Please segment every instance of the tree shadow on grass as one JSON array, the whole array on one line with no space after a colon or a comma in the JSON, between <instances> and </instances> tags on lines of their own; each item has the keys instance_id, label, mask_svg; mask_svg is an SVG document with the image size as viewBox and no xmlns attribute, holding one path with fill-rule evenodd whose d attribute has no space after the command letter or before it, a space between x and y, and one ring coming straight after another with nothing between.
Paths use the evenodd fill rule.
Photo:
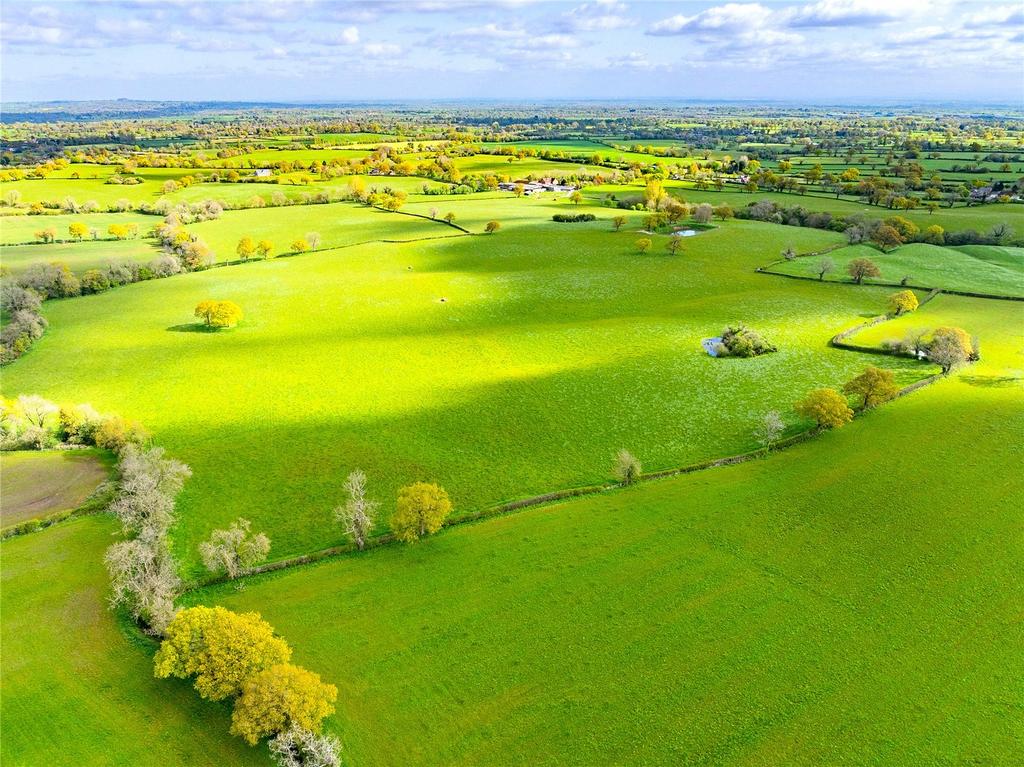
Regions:
<instances>
[{"instance_id":1,"label":"tree shadow on grass","mask_svg":"<svg viewBox=\"0 0 1024 767\"><path fill-rule=\"evenodd\" d=\"M205 323L196 323L187 323L170 326L165 330L172 332L193 333L218 333L222 328L207 326Z\"/></svg>"}]
</instances>

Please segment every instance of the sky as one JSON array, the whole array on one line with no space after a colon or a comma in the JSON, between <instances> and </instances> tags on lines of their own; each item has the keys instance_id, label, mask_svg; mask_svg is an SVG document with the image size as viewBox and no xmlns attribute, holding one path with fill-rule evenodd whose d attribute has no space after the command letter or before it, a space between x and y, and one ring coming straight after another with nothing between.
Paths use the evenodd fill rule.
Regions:
<instances>
[{"instance_id":1,"label":"sky","mask_svg":"<svg viewBox=\"0 0 1024 767\"><path fill-rule=\"evenodd\" d=\"M950 100L1024 105L1024 0L987 2L943 0L804 0L744 2L663 2L659 0L346 0L94 0L90 2L5 0L0 5L0 97L4 102L101 99L319 101L442 99L698 99L841 103Z\"/></svg>"}]
</instances>

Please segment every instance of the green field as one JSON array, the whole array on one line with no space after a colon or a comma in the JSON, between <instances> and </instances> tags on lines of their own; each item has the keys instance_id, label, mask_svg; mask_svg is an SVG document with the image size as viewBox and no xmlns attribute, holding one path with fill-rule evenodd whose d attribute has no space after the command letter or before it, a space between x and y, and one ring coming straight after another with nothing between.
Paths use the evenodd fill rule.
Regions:
<instances>
[{"instance_id":1,"label":"green field","mask_svg":"<svg viewBox=\"0 0 1024 767\"><path fill-rule=\"evenodd\" d=\"M0 452L0 526L5 527L27 520L78 508L109 475L110 458L94 450Z\"/></svg>"},{"instance_id":2,"label":"green field","mask_svg":"<svg viewBox=\"0 0 1024 767\"><path fill-rule=\"evenodd\" d=\"M260 611L305 666L339 688L337 710L323 725L341 740L343 765L810 767L1018 767L1024 763L1024 529L1021 439L1024 434L1024 301L937 294L913 312L872 325L901 279L917 287L1024 297L1024 204L1014 203L901 212L834 195L697 190L691 181L664 180L665 191L688 202L742 207L757 201L880 220L895 215L952 232L1012 226L1002 246L848 245L844 232L732 218L697 227L671 255L669 235L645 231L649 211L632 209L650 178L676 174L675 166L749 153L773 168L783 156L832 171L855 164L866 175L889 172L885 156L912 157L947 181L988 177L941 170L1004 149L1020 166L1023 127L1008 107L988 113L752 105L583 102L558 108L526 102L507 110L442 101L400 105L384 93L379 104L215 107L118 101L22 105L27 121L5 123L4 172L63 157L83 160L39 178L2 183L0 241L5 290L33 262L62 261L78 274L124 258L146 263L162 252L146 234L162 217L130 213L55 214L60 202L223 203L219 218L185 225L212 248L217 267L42 304L47 330L32 345L32 314L4 313L2 395L34 394L139 422L167 454L191 467L167 536L184 584L178 603ZM123 610L111 611L104 552L123 533L102 507L116 493L114 453L80 448L0 454L0 524L51 525L0 541L0 761L6 766L269 765L268 752L229 735L230 702L206 703L185 680L153 679L155 645ZM387 534L398 488L420 480L444 485L455 507L444 530L410 546L379 538L357 554L335 516L347 474L359 468L381 513L373 537ZM631 182L587 185L578 205L565 192L522 196L411 176L310 174L309 164L367 157L385 142L412 163L448 158L468 180L598 174ZM795 406L812 388L841 386L872 364L892 371L897 385L927 384L834 430L816 432ZM283 569L222 583L202 568L198 544L242 516L271 538L269 561ZM975 338L981 359L938 379L936 364L888 353L892 341L955 325ZM778 349L751 359L709 357L701 343L742 322ZM105 233L112 223L137 223L139 239L24 244L48 226L62 239L73 221ZM626 448L652 473L688 467L685 474L614 488L613 457ZM206 299L235 301L245 315L230 329L205 328L193 312ZM408 194L399 214L350 201L353 181L370 191ZM784 250L826 253L837 267L824 281L759 273L759 267L808 278L821 256L782 260ZM787 447L762 455L756 429L778 410ZM574 488L579 498L497 514L498 505ZM129 159L175 166L138 169L139 186L104 184ZM876 261L883 276L854 287L845 269L856 256ZM236 263L240 238L271 241L274 258ZM579 162L480 153L505 147L579 155ZM243 182L204 181L164 194L167 179L222 176L239 167ZM29 407L4 414L5 440L29 430ZM677 158L611 148L601 140L626 147L687 148L694 156ZM298 167L257 182L250 169L283 161ZM316 251L296 255L291 243L316 232ZM911 135L947 147L936 160ZM858 352L828 342L846 328ZM555 222L553 215L582 213L595 221ZM595 154L627 172L583 163ZM33 122L51 109L67 121ZM719 457L727 467L690 470ZM48 214L26 215L41 200Z\"/></svg>"},{"instance_id":3,"label":"green field","mask_svg":"<svg viewBox=\"0 0 1024 767\"><path fill-rule=\"evenodd\" d=\"M882 272L880 278L866 278L864 282L898 283L906 277L908 284L925 287L1014 296L1024 296L1024 248L990 246L944 247L912 242L886 253L873 246L856 244L828 253L837 268L824 278L829 281L851 282L846 269L854 258L866 258L874 262ZM810 257L771 265L771 271L801 276L816 276L820 258Z\"/></svg>"},{"instance_id":4,"label":"green field","mask_svg":"<svg viewBox=\"0 0 1024 767\"><path fill-rule=\"evenodd\" d=\"M392 547L250 581L243 593L221 588L192 596L198 601L260 611L295 645L298 660L339 684L339 712L327 724L342 737L347 757L360 765L457 764L1019 764L1024 758L1018 701L1024 692L1019 610L1024 584L1015 574L1024 549L1018 502L1024 487L1015 443L1024 428L1020 389L976 385L967 377L913 395L844 429L770 458L467 526L408 548ZM373 724L389 721L389 738L378 737ZM908 493L923 470L929 472L919 491Z\"/></svg>"},{"instance_id":5,"label":"green field","mask_svg":"<svg viewBox=\"0 0 1024 767\"><path fill-rule=\"evenodd\" d=\"M80 274L89 269L100 268L111 262L128 260L147 263L161 254L154 239L136 239L132 240L106 240L13 246L0 246L0 261L16 275L32 264L44 262L60 262L66 264L73 272Z\"/></svg>"},{"instance_id":6,"label":"green field","mask_svg":"<svg viewBox=\"0 0 1024 767\"><path fill-rule=\"evenodd\" d=\"M509 499L609 478L611 455L622 446L633 450L653 470L751 449L753 422L770 407L789 412L793 401L814 386L840 384L870 361L824 344L839 329L884 307L885 289L851 290L756 275L752 269L792 242L804 251L836 241L839 234L738 221L689 239L683 254L673 259L659 248L642 257L633 250L634 232L612 233L606 223L559 225L544 218L488 236L450 238L403 244L372 244L191 274L45 305L50 328L29 354L4 374L7 392L34 392L59 401L71 398L142 422L195 471L181 499L182 523L175 540L186 563L195 561L196 545L213 529L243 514L273 539L272 559L338 543L341 533L329 520L345 473L357 466L368 472L376 495L388 504L398 486L417 479L437 479L448 488L460 513ZM716 360L704 355L699 342L741 319L779 344L780 352L754 360ZM234 299L247 314L239 328L215 334L190 333L193 306L205 298ZM909 381L925 372L913 361L891 360ZM405 226L405 217L380 214L382 220ZM544 210L549 201L519 201Z\"/></svg>"},{"instance_id":7,"label":"green field","mask_svg":"<svg viewBox=\"0 0 1024 767\"><path fill-rule=\"evenodd\" d=\"M162 220L158 217L133 213L95 213L93 214L67 214L36 216L20 215L0 216L0 244L4 245L36 242L35 232L52 228L56 231L57 239L70 239L68 228L71 223L83 223L91 230L95 229L101 238L111 237L107 231L109 226L115 224L125 225L134 224L138 226L140 233L144 233Z\"/></svg>"},{"instance_id":8,"label":"green field","mask_svg":"<svg viewBox=\"0 0 1024 767\"><path fill-rule=\"evenodd\" d=\"M153 679L150 643L135 644L107 607L108 577L101 558L118 526L104 515L66 522L43 531L10 539L0 544L3 565L0 583L0 640L4 649L0 661L3 684L0 759L6 767L71 764L83 767L107 767L114 765L216 764L221 765L266 764L265 752L247 748L240 740L228 736L229 709L203 703L187 683Z\"/></svg>"}]
</instances>

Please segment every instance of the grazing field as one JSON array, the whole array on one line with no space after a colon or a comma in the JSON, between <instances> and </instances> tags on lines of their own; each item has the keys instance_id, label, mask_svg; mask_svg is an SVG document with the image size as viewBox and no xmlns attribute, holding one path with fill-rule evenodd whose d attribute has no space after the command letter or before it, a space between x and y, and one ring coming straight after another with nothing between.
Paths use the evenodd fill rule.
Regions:
<instances>
[{"instance_id":1,"label":"grazing field","mask_svg":"<svg viewBox=\"0 0 1024 767\"><path fill-rule=\"evenodd\" d=\"M115 224L125 225L136 224L140 232L144 233L160 222L161 217L132 213L95 213L91 214L67 214L36 216L22 215L0 216L0 244L5 245L36 242L35 232L51 228L55 230L57 239L70 239L69 226L73 223L83 223L91 230L96 230L101 238L109 238L108 227Z\"/></svg>"},{"instance_id":2,"label":"grazing field","mask_svg":"<svg viewBox=\"0 0 1024 767\"><path fill-rule=\"evenodd\" d=\"M0 701L3 735L0 744L0 759L6 767L69 764L87 767L134 764L158 767L171 764L266 765L266 752L247 748L239 739L227 737L230 709L201 701L187 683L153 679L151 644L132 641L131 630L118 625L116 616L107 609L108 577L101 558L118 526L106 516L91 516L0 543L0 595L3 695Z\"/></svg>"},{"instance_id":3,"label":"grazing field","mask_svg":"<svg viewBox=\"0 0 1024 767\"><path fill-rule=\"evenodd\" d=\"M104 240L0 247L0 260L15 275L22 273L30 264L55 261L66 264L70 270L78 274L90 269L103 267L110 262L128 260L146 263L161 254L155 240L136 239L132 240Z\"/></svg>"},{"instance_id":4,"label":"grazing field","mask_svg":"<svg viewBox=\"0 0 1024 767\"><path fill-rule=\"evenodd\" d=\"M1024 377L1024 303L948 295L939 295L918 310L882 324L860 331L849 340L860 345L877 345L887 339L901 339L911 329L932 329L943 326L960 327L979 340L982 360L963 376L977 375L979 371L1019 378ZM1024 385L1024 380L1017 380L1016 386Z\"/></svg>"},{"instance_id":5,"label":"grazing field","mask_svg":"<svg viewBox=\"0 0 1024 767\"><path fill-rule=\"evenodd\" d=\"M295 645L298 660L339 684L338 712L326 725L342 737L347 758L360 765L466 764L988 764L1009 766L1024 761L1018 706L1024 670L1018 609L1024 590L1016 565L1024 555L1019 503L1024 487L1016 445L1024 426L1020 390L978 385L968 375L914 394L836 432L768 458L457 528L410 547L391 547L249 581L243 593L226 587L193 594L190 600L259 611ZM377 738L373 723L389 721L389 738ZM926 471L920 493L906 491Z\"/></svg>"},{"instance_id":6,"label":"grazing field","mask_svg":"<svg viewBox=\"0 0 1024 767\"><path fill-rule=\"evenodd\" d=\"M643 257L633 247L635 232L613 233L605 222L569 226L547 220L486 236L449 238L402 244L372 244L185 275L44 306L51 327L30 353L5 373L5 390L79 401L141 421L195 471L181 498L182 520L174 541L186 563L195 563L197 545L212 529L243 515L270 535L274 560L340 542L342 535L331 519L345 473L358 466L369 474L373 493L389 507L397 486L419 479L436 479L450 491L459 513L556 488L607 480L614 451L626 446L652 470L751 449L753 424L768 408L790 413L793 402L814 386L841 384L874 359L828 348L825 341L838 329L884 308L885 289L852 290L756 275L752 269L793 241L804 251L834 242L840 234L737 221L692 238L677 258L657 248ZM779 346L780 352L751 360L716 360L705 355L699 342L734 321L746 321ZM204 298L233 299L247 315L238 328L218 333L194 333L193 307ZM908 382L929 369L910 360L884 359Z\"/></svg>"},{"instance_id":7,"label":"grazing field","mask_svg":"<svg viewBox=\"0 0 1024 767\"><path fill-rule=\"evenodd\" d=\"M50 451L0 452L0 526L6 527L23 521L77 508L109 477L110 456L96 450Z\"/></svg>"},{"instance_id":8,"label":"grazing field","mask_svg":"<svg viewBox=\"0 0 1024 767\"><path fill-rule=\"evenodd\" d=\"M277 253L292 251L291 243L315 231L321 236L320 248L346 247L367 242L385 240L409 241L434 237L458 236L464 234L442 222L396 213L391 213L353 203L328 204L228 211L219 219L190 225L188 229L205 240L210 245L219 261L235 260L238 241L242 236L250 236L256 242L267 238L273 242Z\"/></svg>"},{"instance_id":9,"label":"grazing field","mask_svg":"<svg viewBox=\"0 0 1024 767\"><path fill-rule=\"evenodd\" d=\"M830 252L828 256L835 264L836 269L824 278L829 281L851 282L846 268L855 258L866 258L874 262L882 272L880 278L865 278L865 282L898 283L906 277L908 284L926 287L1024 297L1024 248L989 246L968 246L968 250L912 242L885 253L873 246L855 245ZM816 276L820 258L811 257L773 264L772 271L801 276Z\"/></svg>"}]
</instances>

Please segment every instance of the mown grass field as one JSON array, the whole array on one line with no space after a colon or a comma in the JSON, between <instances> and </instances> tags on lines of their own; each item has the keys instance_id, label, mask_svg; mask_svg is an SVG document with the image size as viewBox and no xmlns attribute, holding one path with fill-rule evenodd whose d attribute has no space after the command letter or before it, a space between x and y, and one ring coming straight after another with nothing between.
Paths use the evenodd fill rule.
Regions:
<instances>
[{"instance_id":1,"label":"mown grass field","mask_svg":"<svg viewBox=\"0 0 1024 767\"><path fill-rule=\"evenodd\" d=\"M109 455L97 450L61 450L49 451L0 452L0 526L6 527L22 521L78 508L109 475L112 461Z\"/></svg>"},{"instance_id":2,"label":"mown grass field","mask_svg":"<svg viewBox=\"0 0 1024 767\"><path fill-rule=\"evenodd\" d=\"M847 270L850 262L857 258L868 258L880 268L881 276L877 278L866 278L865 282L898 283L906 277L908 284L998 295L1024 296L1024 248L991 246L944 247L920 243L910 243L885 253L871 245L853 245L828 253L836 268L824 278L829 281L852 282ZM771 270L786 274L817 277L817 268L821 258L811 257L772 265Z\"/></svg>"},{"instance_id":3,"label":"mown grass field","mask_svg":"<svg viewBox=\"0 0 1024 767\"><path fill-rule=\"evenodd\" d=\"M252 580L241 593L225 586L191 595L192 601L260 611L295 646L297 660L339 685L339 711L326 725L342 737L347 758L359 765L466 764L788 764L986 764L1010 767L1024 760L1019 701L1024 692L1019 613L1024 587L1017 565L1024 553L1019 503L1024 487L1017 451L1024 418L1020 388L979 385L969 374L916 393L832 434L764 459L452 529L410 547L390 547Z\"/></svg>"},{"instance_id":4,"label":"mown grass field","mask_svg":"<svg viewBox=\"0 0 1024 767\"><path fill-rule=\"evenodd\" d=\"M181 498L182 520L174 540L185 563L195 565L197 544L213 529L243 515L271 536L275 559L339 543L342 534L330 519L346 472L360 466L370 475L372 492L389 510L397 487L418 479L438 480L450 491L459 513L556 488L607 480L614 451L628 447L652 470L749 450L754 422L769 408L783 411L795 427L791 403L815 386L841 384L874 359L827 348L832 333L884 307L885 289L851 290L756 275L752 269L792 242L805 251L839 240L840 234L737 221L690 239L679 257L666 255L661 235L646 257L634 251L635 231L613 233L605 220L576 226L550 222L547 211L566 202L505 199L480 208L482 221L512 205L537 206L533 224L520 222L494 235L360 246L185 275L45 306L51 327L29 354L5 371L5 392L36 392L57 401L75 400L140 421L195 472ZM779 353L753 360L714 360L703 353L699 340L743 320L780 346ZM233 299L247 315L239 327L220 333L194 333L193 307L204 298ZM380 214L382 238L408 224L408 217ZM893 360L905 382L927 372L914 361ZM290 223L274 240L287 241L295 232ZM287 212L316 215L319 206ZM272 214L256 210L253 221Z\"/></svg>"}]
</instances>

